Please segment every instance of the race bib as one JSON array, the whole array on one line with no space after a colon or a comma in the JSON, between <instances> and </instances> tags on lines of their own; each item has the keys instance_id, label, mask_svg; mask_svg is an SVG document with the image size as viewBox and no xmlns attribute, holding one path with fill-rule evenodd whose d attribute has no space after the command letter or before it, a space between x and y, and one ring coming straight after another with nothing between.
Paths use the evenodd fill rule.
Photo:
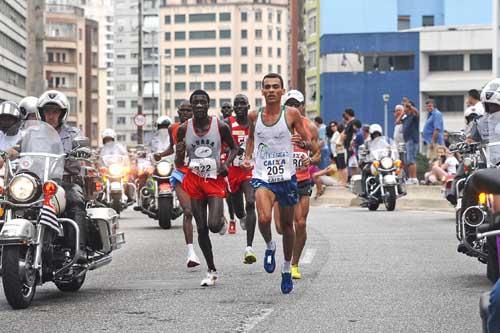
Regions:
<instances>
[{"instance_id":1,"label":"race bib","mask_svg":"<svg viewBox=\"0 0 500 333\"><path fill-rule=\"evenodd\" d=\"M233 162L233 166L234 166L238 167L242 165L244 160L244 154L240 155L239 155L234 158Z\"/></svg>"},{"instance_id":2,"label":"race bib","mask_svg":"<svg viewBox=\"0 0 500 333\"><path fill-rule=\"evenodd\" d=\"M203 178L208 178L217 179L217 167L216 160L212 158L197 158L191 160L189 164L189 168L197 175Z\"/></svg>"},{"instance_id":3,"label":"race bib","mask_svg":"<svg viewBox=\"0 0 500 333\"><path fill-rule=\"evenodd\" d=\"M281 157L277 158L271 158L264 160L264 171L263 180L269 183L273 183L287 181L291 180L291 170L292 166L291 163L290 158L286 157Z\"/></svg>"},{"instance_id":4,"label":"race bib","mask_svg":"<svg viewBox=\"0 0 500 333\"><path fill-rule=\"evenodd\" d=\"M293 163L296 170L305 170L308 168L304 166L304 159L306 159L308 158L308 154L304 152L294 152L293 155Z\"/></svg>"}]
</instances>

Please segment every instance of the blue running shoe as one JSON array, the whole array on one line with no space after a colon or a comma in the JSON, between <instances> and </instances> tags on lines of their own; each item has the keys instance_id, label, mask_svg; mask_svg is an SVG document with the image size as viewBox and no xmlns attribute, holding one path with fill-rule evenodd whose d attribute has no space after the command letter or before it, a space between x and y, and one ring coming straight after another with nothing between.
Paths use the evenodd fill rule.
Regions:
<instances>
[{"instance_id":1,"label":"blue running shoe","mask_svg":"<svg viewBox=\"0 0 500 333\"><path fill-rule=\"evenodd\" d=\"M265 251L264 264L264 269L269 273L273 273L275 269L276 265L275 260L275 251L277 250L267 250Z\"/></svg>"},{"instance_id":2,"label":"blue running shoe","mask_svg":"<svg viewBox=\"0 0 500 333\"><path fill-rule=\"evenodd\" d=\"M293 285L292 276L290 272L289 272L282 273L282 275L281 290L283 294L287 294L291 292L293 289Z\"/></svg>"}]
</instances>

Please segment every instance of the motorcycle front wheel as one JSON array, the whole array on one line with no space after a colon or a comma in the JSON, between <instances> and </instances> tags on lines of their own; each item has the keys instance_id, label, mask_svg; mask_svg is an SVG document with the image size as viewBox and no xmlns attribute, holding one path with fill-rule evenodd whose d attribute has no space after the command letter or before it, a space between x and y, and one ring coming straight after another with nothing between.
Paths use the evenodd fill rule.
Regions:
<instances>
[{"instance_id":1,"label":"motorcycle front wheel","mask_svg":"<svg viewBox=\"0 0 500 333\"><path fill-rule=\"evenodd\" d=\"M171 224L173 209L173 198L171 197L161 197L159 198L158 199L158 214L159 226L163 229L169 229L171 228Z\"/></svg>"},{"instance_id":2,"label":"motorcycle front wheel","mask_svg":"<svg viewBox=\"0 0 500 333\"><path fill-rule=\"evenodd\" d=\"M117 213L119 215L122 209L121 199L122 195L121 193L113 193L111 197L111 208L115 210Z\"/></svg>"},{"instance_id":3,"label":"motorcycle front wheel","mask_svg":"<svg viewBox=\"0 0 500 333\"><path fill-rule=\"evenodd\" d=\"M5 246L3 250L2 259L2 279L4 292L7 300L13 309L24 309L29 307L36 291L36 271L33 267L34 263L34 247L18 246Z\"/></svg>"},{"instance_id":4,"label":"motorcycle front wheel","mask_svg":"<svg viewBox=\"0 0 500 333\"><path fill-rule=\"evenodd\" d=\"M396 206L396 192L395 187L387 187L386 189L387 195L384 200L385 208L386 206L387 211L394 211Z\"/></svg>"}]
</instances>

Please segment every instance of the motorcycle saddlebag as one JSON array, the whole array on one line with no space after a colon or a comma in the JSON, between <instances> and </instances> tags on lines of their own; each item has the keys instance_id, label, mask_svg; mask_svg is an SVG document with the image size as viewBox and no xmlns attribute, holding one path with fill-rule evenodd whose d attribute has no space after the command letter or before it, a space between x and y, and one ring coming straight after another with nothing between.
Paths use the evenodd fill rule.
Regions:
<instances>
[{"instance_id":1,"label":"motorcycle saddlebag","mask_svg":"<svg viewBox=\"0 0 500 333\"><path fill-rule=\"evenodd\" d=\"M362 194L362 176L360 175L353 175L351 178L351 184L350 182L352 192L356 195L358 195Z\"/></svg>"}]
</instances>

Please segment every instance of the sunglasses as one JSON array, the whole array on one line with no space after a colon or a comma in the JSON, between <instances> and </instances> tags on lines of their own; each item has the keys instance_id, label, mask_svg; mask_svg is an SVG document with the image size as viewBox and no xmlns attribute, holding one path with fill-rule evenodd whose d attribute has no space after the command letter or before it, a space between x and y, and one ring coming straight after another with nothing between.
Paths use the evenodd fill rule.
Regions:
<instances>
[{"instance_id":1,"label":"sunglasses","mask_svg":"<svg viewBox=\"0 0 500 333\"><path fill-rule=\"evenodd\" d=\"M292 107L296 107L296 108L301 106L303 104L297 101L289 101L291 102L286 102L285 105Z\"/></svg>"}]
</instances>

